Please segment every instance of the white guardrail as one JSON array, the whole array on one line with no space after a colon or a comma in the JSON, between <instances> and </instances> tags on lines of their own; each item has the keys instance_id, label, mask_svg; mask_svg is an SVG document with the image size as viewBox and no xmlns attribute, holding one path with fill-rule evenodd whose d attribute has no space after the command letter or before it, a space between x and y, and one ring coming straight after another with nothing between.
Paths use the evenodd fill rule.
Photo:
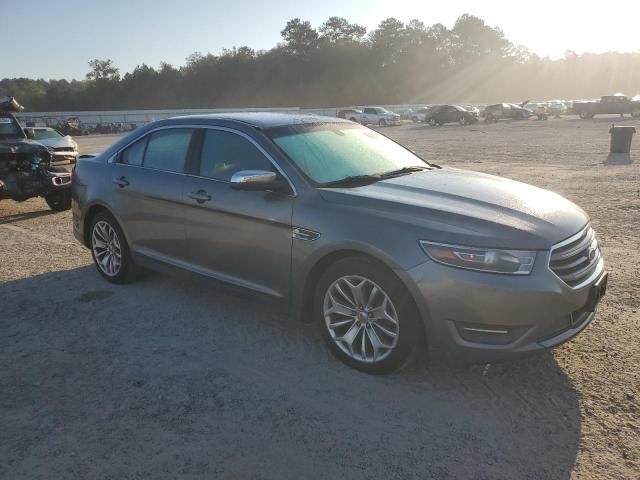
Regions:
<instances>
[{"instance_id":1,"label":"white guardrail","mask_svg":"<svg viewBox=\"0 0 640 480\"><path fill-rule=\"evenodd\" d=\"M312 109L296 107L262 108L224 108L202 109L179 109L143 110L93 111L23 112L15 114L23 123L32 122L37 126L45 125L54 126L63 121L75 118L79 119L84 126L89 127L106 123L143 125L150 122L166 118L184 115L191 115L217 113L242 112L272 112L295 113L330 116L335 117L338 111L344 108L360 108L362 107L345 107L321 108ZM400 113L409 109L423 106L425 105L380 105L392 111Z\"/></svg>"}]
</instances>

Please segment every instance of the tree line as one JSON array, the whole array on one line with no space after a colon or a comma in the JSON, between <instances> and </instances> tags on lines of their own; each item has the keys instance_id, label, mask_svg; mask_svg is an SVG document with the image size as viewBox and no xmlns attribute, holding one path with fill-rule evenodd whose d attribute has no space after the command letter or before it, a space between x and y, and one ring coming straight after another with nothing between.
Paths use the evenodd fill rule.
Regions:
<instances>
[{"instance_id":1,"label":"tree line","mask_svg":"<svg viewBox=\"0 0 640 480\"><path fill-rule=\"evenodd\" d=\"M340 17L331 17L316 29L309 22L296 18L288 21L281 33L283 41L271 49L257 51L246 46L225 49L218 55L194 52L180 68L163 62L157 69L144 63L123 75L110 59L94 59L89 62L89 71L84 80L57 80L6 78L0 80L0 96L13 95L31 111L301 106L314 107L378 104L454 102L473 103L563 98L567 99L588 98L619 92L635 95L640 92L640 53L577 54L568 51L562 59L539 58L525 47L510 43L500 28L488 26L481 18L466 14L459 17L451 29L439 23L429 26L416 19L406 24L395 18L384 19L373 31Z\"/></svg>"}]
</instances>

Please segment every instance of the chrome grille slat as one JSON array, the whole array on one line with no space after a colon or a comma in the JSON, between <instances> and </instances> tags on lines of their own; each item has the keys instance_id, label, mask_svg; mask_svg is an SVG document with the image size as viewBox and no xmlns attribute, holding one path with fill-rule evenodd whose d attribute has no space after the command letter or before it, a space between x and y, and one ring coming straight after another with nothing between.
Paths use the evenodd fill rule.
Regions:
<instances>
[{"instance_id":1,"label":"chrome grille slat","mask_svg":"<svg viewBox=\"0 0 640 480\"><path fill-rule=\"evenodd\" d=\"M597 266L597 263L601 255L596 255L594 262L590 263L583 268L575 272L566 274L562 274L562 278L564 281L569 283L587 276L594 267Z\"/></svg>"},{"instance_id":2,"label":"chrome grille slat","mask_svg":"<svg viewBox=\"0 0 640 480\"><path fill-rule=\"evenodd\" d=\"M594 242L595 238L594 232L590 229L585 236L578 239L578 243L573 242L566 246L561 247L559 252L553 253L551 260L555 261L567 258L572 257L576 254L586 249L590 244Z\"/></svg>"},{"instance_id":3,"label":"chrome grille slat","mask_svg":"<svg viewBox=\"0 0 640 480\"><path fill-rule=\"evenodd\" d=\"M582 230L571 237L553 246L550 253L549 262L549 268L565 283L573 288L580 288L593 277L591 276L597 275L597 270L602 268L602 257L594 231L589 225ZM588 258L591 253L592 258Z\"/></svg>"}]
</instances>

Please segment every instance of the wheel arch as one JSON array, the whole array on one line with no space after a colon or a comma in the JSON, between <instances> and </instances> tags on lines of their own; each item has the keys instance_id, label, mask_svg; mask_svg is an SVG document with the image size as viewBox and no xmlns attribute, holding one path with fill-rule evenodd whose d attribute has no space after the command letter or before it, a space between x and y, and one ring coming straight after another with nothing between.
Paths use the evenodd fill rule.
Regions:
<instances>
[{"instance_id":1,"label":"wheel arch","mask_svg":"<svg viewBox=\"0 0 640 480\"><path fill-rule=\"evenodd\" d=\"M306 323L310 323L312 318L311 311L315 289L320 278L327 269L338 261L348 257L365 257L375 262L397 278L405 287L419 311L418 303L415 298L413 289L408 286L406 280L402 275L398 275L399 266L391 259L387 258L382 254L374 250L364 249L349 245L344 247L325 252L313 261L302 278L301 287L293 296L292 306L294 315L301 321Z\"/></svg>"},{"instance_id":2,"label":"wheel arch","mask_svg":"<svg viewBox=\"0 0 640 480\"><path fill-rule=\"evenodd\" d=\"M96 202L88 207L87 208L82 221L82 236L84 245L89 248L90 246L90 227L93 219L98 213L105 212L110 215L117 221L125 236L125 240L128 242L127 234L123 227L122 223L116 214L106 205L100 202Z\"/></svg>"}]
</instances>

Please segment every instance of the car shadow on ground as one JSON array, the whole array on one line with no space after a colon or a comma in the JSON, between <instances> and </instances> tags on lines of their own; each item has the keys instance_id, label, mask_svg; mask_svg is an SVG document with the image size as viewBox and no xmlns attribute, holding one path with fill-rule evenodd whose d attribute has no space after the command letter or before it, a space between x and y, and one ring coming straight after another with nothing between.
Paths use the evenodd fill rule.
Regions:
<instances>
[{"instance_id":1,"label":"car shadow on ground","mask_svg":"<svg viewBox=\"0 0 640 480\"><path fill-rule=\"evenodd\" d=\"M487 478L568 478L576 459L580 438L580 412L576 391L551 354L541 354L513 364L456 367L422 362L396 374L382 377L366 375L345 367L326 351L316 328L290 318L270 302L222 288L208 280L186 275L149 274L135 284L116 286L102 280L92 265L1 284L0 349L0 478L60 478L71 475L77 478L172 478L188 474L196 478Z\"/></svg>"},{"instance_id":2,"label":"car shadow on ground","mask_svg":"<svg viewBox=\"0 0 640 480\"><path fill-rule=\"evenodd\" d=\"M38 218L44 216L53 215L61 213L53 210L41 210L25 212L12 214L4 216L2 210L0 210L0 225L5 224L12 223L20 221Z\"/></svg>"}]
</instances>

